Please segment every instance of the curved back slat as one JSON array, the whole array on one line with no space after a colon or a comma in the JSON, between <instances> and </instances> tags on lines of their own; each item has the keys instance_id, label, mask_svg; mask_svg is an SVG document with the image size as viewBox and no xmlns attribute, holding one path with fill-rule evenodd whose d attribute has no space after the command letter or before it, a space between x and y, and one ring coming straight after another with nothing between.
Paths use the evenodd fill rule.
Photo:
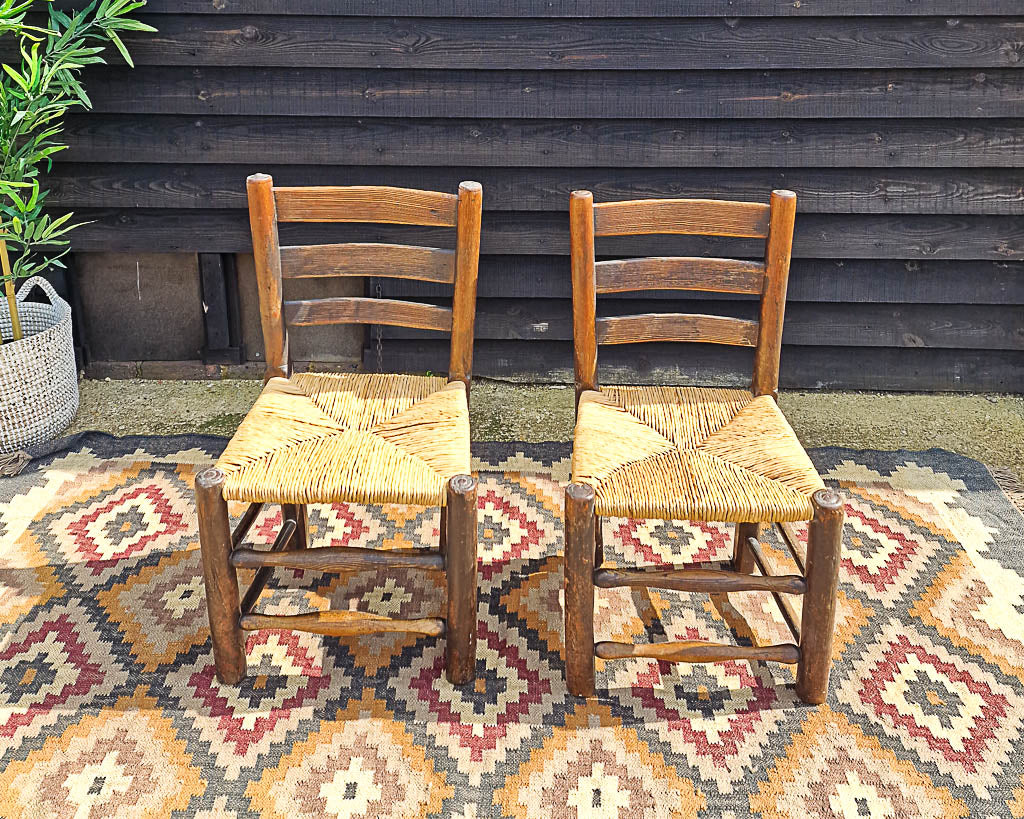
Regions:
<instances>
[{"instance_id":1,"label":"curved back slat","mask_svg":"<svg viewBox=\"0 0 1024 819\"><path fill-rule=\"evenodd\" d=\"M447 193L383 186L323 186L319 187L274 187L274 196L279 222L359 222L451 227L456 225L457 196Z\"/></svg>"},{"instance_id":2,"label":"curved back slat","mask_svg":"<svg viewBox=\"0 0 1024 819\"><path fill-rule=\"evenodd\" d=\"M396 244L362 243L333 244L298 246L286 246L281 248L282 275L285 279L322 277L373 276L411 279L441 283L453 283L455 279L456 256L454 251L446 249Z\"/></svg>"},{"instance_id":3,"label":"curved back slat","mask_svg":"<svg viewBox=\"0 0 1024 819\"><path fill-rule=\"evenodd\" d=\"M758 238L768 237L770 207L764 203L741 202L701 199L649 199L594 204L595 236L618 236L648 234L679 234Z\"/></svg>"},{"instance_id":4,"label":"curved back slat","mask_svg":"<svg viewBox=\"0 0 1024 819\"><path fill-rule=\"evenodd\" d=\"M641 342L674 341L728 344L755 348L752 389L755 394L777 394L782 328L796 205L795 195L788 191L772 191L770 204L693 199L640 200L595 204L589 191L575 191L570 198L574 351L577 399L582 391L597 388L597 345ZM595 262L595 236L620 236L661 233L767 238L764 262L717 258L655 257ZM596 294L643 290L691 290L760 295L760 311L756 321L725 316L661 313L596 318Z\"/></svg>"},{"instance_id":5,"label":"curved back slat","mask_svg":"<svg viewBox=\"0 0 1024 819\"><path fill-rule=\"evenodd\" d=\"M449 379L470 382L483 191L477 182L462 182L457 194L379 186L274 187L271 176L257 173L246 180L267 365L265 378L290 375L287 325L305 326L338 323L382 324L451 332ZM349 243L280 247L277 223L282 222L368 222L455 227L455 250L381 243ZM385 276L454 284L452 308L404 301L350 297L284 301L282 279L325 277L330 276Z\"/></svg>"}]
</instances>

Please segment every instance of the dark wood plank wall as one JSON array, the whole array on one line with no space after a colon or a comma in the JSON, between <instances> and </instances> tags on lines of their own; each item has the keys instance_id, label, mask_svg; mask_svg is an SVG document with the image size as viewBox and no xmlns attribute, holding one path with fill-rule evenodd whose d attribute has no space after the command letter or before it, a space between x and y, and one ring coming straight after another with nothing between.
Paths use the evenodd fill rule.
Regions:
<instances>
[{"instance_id":1,"label":"dark wood plank wall","mask_svg":"<svg viewBox=\"0 0 1024 819\"><path fill-rule=\"evenodd\" d=\"M160 31L131 42L138 69L105 68L87 77L96 112L68 119L69 148L57 166L53 202L93 221L76 235L76 249L236 252L249 249L243 178L259 169L285 184L390 184L451 190L466 177L484 184L485 213L475 368L481 376L571 378L567 197L574 188L590 188L598 202L640 196L711 196L763 200L773 186L794 189L800 202L783 362L783 386L1023 391L1024 379L1024 23L1019 0L508 0L369 0L344 4L321 0L150 0L146 16ZM603 378L721 378L726 370L750 371L747 350L653 344L601 350ZM600 242L599 254L758 254L757 242L671 237L628 237ZM410 370L444 370L445 342L429 332L387 329L383 339L384 366ZM443 231L385 227L293 225L283 232L285 241L401 240L445 244ZM383 279L381 295L437 300L443 291L429 284ZM620 294L601 303L603 313L647 311L649 294ZM715 297L699 309L747 316L751 304ZM676 306L692 307L697 296L673 295Z\"/></svg>"}]
</instances>

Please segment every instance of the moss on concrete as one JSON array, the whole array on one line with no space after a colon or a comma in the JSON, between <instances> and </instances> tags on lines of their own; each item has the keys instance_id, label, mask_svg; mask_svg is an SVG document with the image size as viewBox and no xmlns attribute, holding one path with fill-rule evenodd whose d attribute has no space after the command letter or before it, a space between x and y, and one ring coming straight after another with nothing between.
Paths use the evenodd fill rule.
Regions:
<instances>
[{"instance_id":1,"label":"moss on concrete","mask_svg":"<svg viewBox=\"0 0 1024 819\"><path fill-rule=\"evenodd\" d=\"M802 440L809 447L836 445L862 449L910 449L945 448L996 466L1007 466L1024 476L1024 397L995 395L816 392L786 392L779 401ZM85 381L81 385L81 408L69 432L96 429L119 435L199 432L226 436L232 433L262 388L258 381ZM475 440L570 440L573 426L573 393L571 387L514 385L480 380L473 385L471 406L473 433Z\"/></svg>"}]
</instances>

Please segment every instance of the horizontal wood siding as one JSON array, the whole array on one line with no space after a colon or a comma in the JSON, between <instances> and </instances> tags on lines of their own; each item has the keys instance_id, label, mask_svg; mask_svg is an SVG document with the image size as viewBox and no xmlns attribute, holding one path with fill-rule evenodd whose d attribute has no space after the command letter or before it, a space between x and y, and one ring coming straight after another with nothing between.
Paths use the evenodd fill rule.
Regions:
<instances>
[{"instance_id":1,"label":"horizontal wood siding","mask_svg":"<svg viewBox=\"0 0 1024 819\"><path fill-rule=\"evenodd\" d=\"M271 173L278 185L386 185L453 192L464 178L484 184L484 213L475 372L500 377L571 378L567 197L573 189L590 189L598 203L632 198L703 197L765 202L772 187L796 190L799 206L782 366L784 387L1024 390L1024 20L1018 0L510 0L501 4L472 0L372 0L342 4L327 0L149 0L145 17L160 33L129 38L138 68L108 67L86 72L95 112L67 118L70 147L55 166L52 203L90 221L75 237L76 250L243 252L250 250L244 179L255 170ZM654 343L601 348L602 378L680 379L703 376L728 382L731 367L749 372L746 349ZM758 257L763 240L668 235L599 238L599 259L637 255ZM281 243L397 242L450 249L451 230L390 225L282 224ZM599 298L599 316L680 311L754 317L748 296L675 291L658 301L648 293L615 293ZM383 365L413 371L446 369L445 343L428 330L384 328ZM379 278L366 294L443 304L448 284Z\"/></svg>"}]
</instances>

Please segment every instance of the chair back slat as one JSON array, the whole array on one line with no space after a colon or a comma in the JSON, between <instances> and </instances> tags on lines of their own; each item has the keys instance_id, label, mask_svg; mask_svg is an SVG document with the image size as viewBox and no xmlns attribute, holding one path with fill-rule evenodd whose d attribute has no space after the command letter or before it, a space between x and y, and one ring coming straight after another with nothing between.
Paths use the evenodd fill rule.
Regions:
<instances>
[{"instance_id":1,"label":"chair back slat","mask_svg":"<svg viewBox=\"0 0 1024 819\"><path fill-rule=\"evenodd\" d=\"M603 344L677 341L736 345L755 348L752 390L757 395L777 395L783 319L797 197L790 191L772 191L770 204L695 199L641 200L595 204L589 191L574 191L570 198L574 359L577 401L582 391L597 388L597 346ZM767 239L764 262L718 258L654 257L596 262L595 236L618 236L667 233ZM760 295L758 320L696 314L658 313L597 318L597 294L641 290L689 290Z\"/></svg>"},{"instance_id":2,"label":"chair back slat","mask_svg":"<svg viewBox=\"0 0 1024 819\"><path fill-rule=\"evenodd\" d=\"M371 276L411 279L440 283L453 283L455 279L456 256L453 250L409 245L370 243L339 243L322 245L286 246L281 248L282 276L287 279L324 277Z\"/></svg>"},{"instance_id":3,"label":"chair back slat","mask_svg":"<svg viewBox=\"0 0 1024 819\"><path fill-rule=\"evenodd\" d=\"M318 187L274 187L274 194L278 218L282 222L347 222L384 223L429 226L455 227L458 196L448 193L382 186L322 186Z\"/></svg>"},{"instance_id":4,"label":"chair back slat","mask_svg":"<svg viewBox=\"0 0 1024 819\"><path fill-rule=\"evenodd\" d=\"M756 346L758 335L758 321L713 315L672 313L650 313L600 318L596 319L596 339L598 344L617 344L641 342L699 342L751 347Z\"/></svg>"},{"instance_id":5,"label":"chair back slat","mask_svg":"<svg viewBox=\"0 0 1024 819\"><path fill-rule=\"evenodd\" d=\"M762 203L739 202L699 199L659 199L655 200L637 200L594 204L595 236L618 236L648 234L679 234L761 238L768 236L770 206Z\"/></svg>"},{"instance_id":6,"label":"chair back slat","mask_svg":"<svg viewBox=\"0 0 1024 819\"><path fill-rule=\"evenodd\" d=\"M471 377L483 190L477 182L462 182L457 194L380 186L275 187L269 174L255 174L247 178L250 217L267 366L264 379L291 374L287 325L302 326L340 323L383 324L451 333L449 379L469 384ZM280 247L278 224L282 222L374 222L455 228L455 250L384 243L347 243ZM372 276L406 278L453 285L452 309L415 302L353 297L284 301L283 279L331 277Z\"/></svg>"},{"instance_id":7,"label":"chair back slat","mask_svg":"<svg viewBox=\"0 0 1024 819\"><path fill-rule=\"evenodd\" d=\"M595 266L597 294L651 289L668 290L690 290L728 293L759 294L762 290L766 266L761 262L717 258L687 257L648 257L596 262Z\"/></svg>"},{"instance_id":8,"label":"chair back slat","mask_svg":"<svg viewBox=\"0 0 1024 819\"><path fill-rule=\"evenodd\" d=\"M330 324L376 324L442 331L450 331L452 327L452 309L426 304L399 300L356 297L335 297L323 299L284 301L284 314L286 323L295 326L310 326Z\"/></svg>"}]
</instances>

